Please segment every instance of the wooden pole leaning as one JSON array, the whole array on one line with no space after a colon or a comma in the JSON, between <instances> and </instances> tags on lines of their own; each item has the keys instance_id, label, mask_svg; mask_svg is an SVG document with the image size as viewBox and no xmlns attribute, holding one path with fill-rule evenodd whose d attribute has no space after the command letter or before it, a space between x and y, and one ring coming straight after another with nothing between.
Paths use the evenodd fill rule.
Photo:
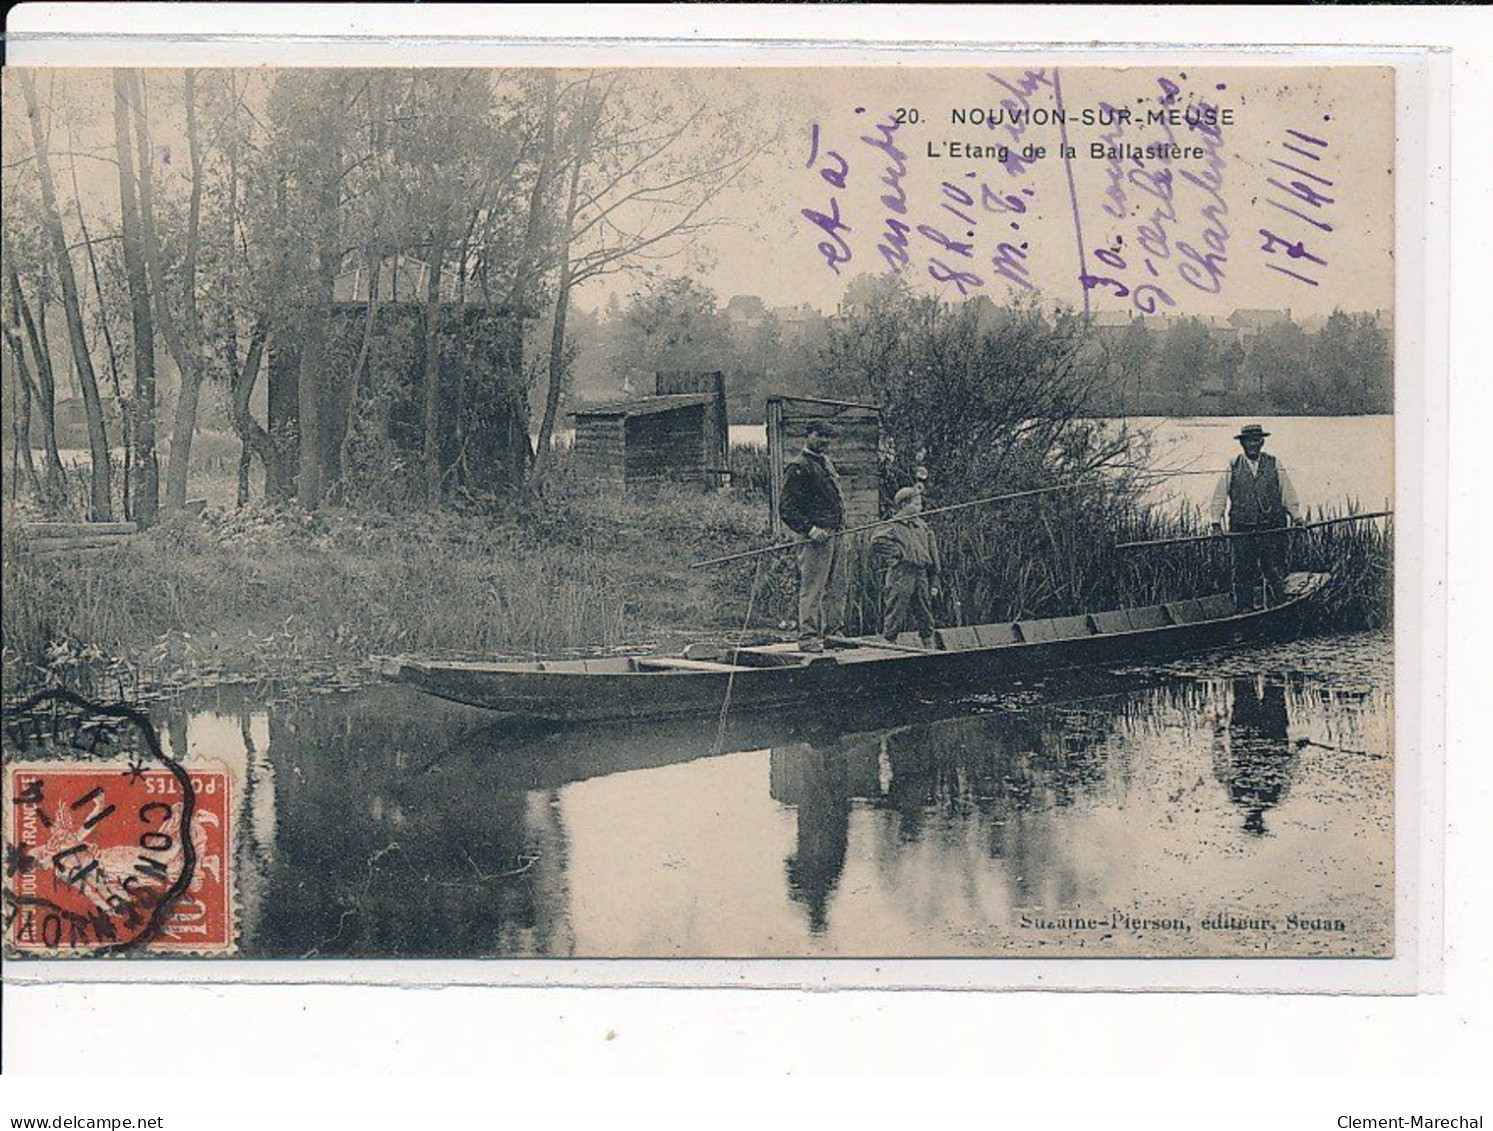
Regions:
<instances>
[{"instance_id":1,"label":"wooden pole leaning","mask_svg":"<svg viewBox=\"0 0 1493 1131\"><path fill-rule=\"evenodd\" d=\"M918 513L923 517L999 502L1063 491L1095 487L1094 483L1083 482L1065 484L1002 494L925 510ZM800 538L693 563L689 568L702 568L787 550L811 543L809 539ZM830 533L830 537L837 538L889 525L898 520L894 517L862 524Z\"/></svg>"},{"instance_id":2,"label":"wooden pole leaning","mask_svg":"<svg viewBox=\"0 0 1493 1131\"><path fill-rule=\"evenodd\" d=\"M1315 522L1257 531L1224 532L1182 537L1136 541L1116 544L1116 549L1126 549L1194 543L1292 533L1393 516L1394 511L1378 511Z\"/></svg>"}]
</instances>

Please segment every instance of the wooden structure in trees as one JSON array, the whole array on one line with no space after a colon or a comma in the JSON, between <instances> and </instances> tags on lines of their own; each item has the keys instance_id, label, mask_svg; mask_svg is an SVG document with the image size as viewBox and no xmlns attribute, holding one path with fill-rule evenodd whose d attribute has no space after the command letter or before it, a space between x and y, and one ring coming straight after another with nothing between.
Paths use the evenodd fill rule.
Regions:
<instances>
[{"instance_id":1,"label":"wooden structure in trees","mask_svg":"<svg viewBox=\"0 0 1493 1131\"><path fill-rule=\"evenodd\" d=\"M770 471L770 517L774 534L784 533L778 508L785 465L802 449L809 421L821 419L832 421L837 433L829 454L840 476L845 497L847 526L853 526L880 520L880 464L881 434L879 409L873 404L802 397L774 396L767 399L766 432Z\"/></svg>"},{"instance_id":2,"label":"wooden structure in trees","mask_svg":"<svg viewBox=\"0 0 1493 1131\"><path fill-rule=\"evenodd\" d=\"M334 484L343 476L349 429L357 417L361 441L383 452L389 474L395 463L418 469L424 449L426 315L430 272L427 264L404 255L389 255L382 260L372 302L368 293L374 276L365 266L352 266L333 280L324 376L319 386L317 446L325 483ZM479 290L462 288L454 271L442 276L437 331L439 339L439 453L446 484L480 494L503 494L521 485L530 456L523 378L523 313L484 299ZM272 339L268 371L268 420L270 432L283 444L301 443L298 400L300 345L291 334Z\"/></svg>"},{"instance_id":3,"label":"wooden structure in trees","mask_svg":"<svg viewBox=\"0 0 1493 1131\"><path fill-rule=\"evenodd\" d=\"M668 482L714 489L726 484L729 476L729 431L723 373L670 371L656 374L655 395L586 406L571 413L575 427L573 462L584 479L621 491Z\"/></svg>"}]
</instances>

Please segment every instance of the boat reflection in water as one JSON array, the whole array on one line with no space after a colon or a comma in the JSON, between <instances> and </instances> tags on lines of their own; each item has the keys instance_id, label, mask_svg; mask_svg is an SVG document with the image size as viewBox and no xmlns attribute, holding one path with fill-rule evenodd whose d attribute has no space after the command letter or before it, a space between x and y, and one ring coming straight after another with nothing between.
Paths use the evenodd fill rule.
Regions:
<instances>
[{"instance_id":1,"label":"boat reflection in water","mask_svg":"<svg viewBox=\"0 0 1493 1131\"><path fill-rule=\"evenodd\" d=\"M1353 909L1358 954L1388 945L1392 759L1355 760L1297 745L1389 751L1387 683L1362 682L1349 689L1278 673L1267 678L1085 677L1081 684L1042 683L997 700L940 706L930 717L732 718L723 730L697 722L524 733L479 712L391 686L265 705L227 691L177 707L163 729L192 754L235 763L244 784L236 862L243 955L336 957L924 955L1030 953L1255 953L1260 941L1230 933L1080 932L1043 925L1091 912L1200 918L1218 910ZM1275 938L1269 952L1307 952L1323 940Z\"/></svg>"}]
</instances>

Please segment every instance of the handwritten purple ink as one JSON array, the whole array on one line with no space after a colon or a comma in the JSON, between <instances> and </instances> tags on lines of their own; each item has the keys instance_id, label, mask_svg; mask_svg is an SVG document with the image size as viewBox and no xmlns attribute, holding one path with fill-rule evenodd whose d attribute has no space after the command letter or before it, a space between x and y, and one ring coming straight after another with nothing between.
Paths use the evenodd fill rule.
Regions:
<instances>
[{"instance_id":1,"label":"handwritten purple ink","mask_svg":"<svg viewBox=\"0 0 1493 1131\"><path fill-rule=\"evenodd\" d=\"M1059 111L1061 149L1065 170L1075 237L1078 249L1081 280L1085 280L1082 293L1085 320L1090 316L1089 286L1086 281L1089 276L1083 238L1079 208L1070 155L1072 149L1069 142L1059 74L1054 70L1052 83L1056 105ZM1122 287L1121 297L1128 295L1128 289Z\"/></svg>"},{"instance_id":2,"label":"handwritten purple ink","mask_svg":"<svg viewBox=\"0 0 1493 1131\"><path fill-rule=\"evenodd\" d=\"M883 218L883 230L876 245L878 252L891 270L900 271L910 263L909 243L912 226L899 218L907 215L909 204L908 193L902 182L907 173L907 155L893 139L902 124L889 114L885 120L874 125L872 134L862 135L859 140L879 153L885 161L879 181L887 188L880 197L880 203L893 215Z\"/></svg>"},{"instance_id":3,"label":"handwritten purple ink","mask_svg":"<svg viewBox=\"0 0 1493 1131\"><path fill-rule=\"evenodd\" d=\"M1333 180L1319 171L1313 171L1291 162L1271 158L1270 163L1299 177L1284 182L1275 176L1267 177L1265 182L1292 203L1285 203L1274 195L1267 198L1266 203L1320 233L1328 234L1334 231L1333 224L1319 216L1338 200L1315 186L1336 190ZM1258 233L1265 239L1258 250L1272 258L1283 252L1294 265L1289 267L1277 262L1267 262L1264 266L1308 286L1318 287L1320 273L1312 268L1326 268L1329 264L1324 254L1309 251L1304 238L1281 234L1271 229L1261 228ZM1285 133L1291 140L1280 141L1282 148L1306 160L1320 164L1330 146L1327 139L1292 128L1286 128ZM1303 208L1315 210L1319 215L1304 212Z\"/></svg>"},{"instance_id":4,"label":"handwritten purple ink","mask_svg":"<svg viewBox=\"0 0 1493 1131\"><path fill-rule=\"evenodd\" d=\"M826 209L804 208L799 212L826 237L816 245L828 268L839 276L841 264L848 263L854 256L845 235L853 230L842 218L838 198L831 196ZM827 149L823 154L824 166L819 171L821 178L834 188L842 190L846 187L850 168L848 161L837 151ZM814 168L821 160L819 124L814 123L811 130L811 152L805 168Z\"/></svg>"}]
</instances>

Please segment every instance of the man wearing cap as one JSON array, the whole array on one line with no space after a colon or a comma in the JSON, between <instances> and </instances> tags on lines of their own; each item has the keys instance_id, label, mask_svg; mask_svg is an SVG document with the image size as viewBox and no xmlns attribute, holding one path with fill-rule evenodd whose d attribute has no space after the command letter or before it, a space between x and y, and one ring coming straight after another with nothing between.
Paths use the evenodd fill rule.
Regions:
<instances>
[{"instance_id":1,"label":"man wearing cap","mask_svg":"<svg viewBox=\"0 0 1493 1131\"><path fill-rule=\"evenodd\" d=\"M835 431L829 421L815 420L808 425L805 445L801 453L785 467L778 514L786 526L803 540L798 547L799 591L798 615L801 650L815 652L824 650L824 637L841 631L845 601L844 551L836 534L844 527L844 499L838 474L827 453Z\"/></svg>"},{"instance_id":2,"label":"man wearing cap","mask_svg":"<svg viewBox=\"0 0 1493 1131\"><path fill-rule=\"evenodd\" d=\"M1276 458L1262 451L1267 433L1260 424L1247 424L1235 438L1244 451L1233 459L1216 486L1211 505L1212 533L1222 533L1226 507L1230 534L1255 534L1231 539L1235 607L1242 612L1258 607L1257 590L1262 577L1267 585L1266 604L1283 596L1285 541L1280 535L1268 533L1301 521L1298 498L1289 477Z\"/></svg>"},{"instance_id":3,"label":"man wearing cap","mask_svg":"<svg viewBox=\"0 0 1493 1131\"><path fill-rule=\"evenodd\" d=\"M916 487L904 487L897 492L894 501L894 521L880 528L871 545L873 559L885 568L883 591L884 610L883 633L888 642L895 642L901 632L915 628L925 648L932 648L934 624L932 600L938 593L938 579L941 568L936 538L922 517L923 493Z\"/></svg>"}]
</instances>

